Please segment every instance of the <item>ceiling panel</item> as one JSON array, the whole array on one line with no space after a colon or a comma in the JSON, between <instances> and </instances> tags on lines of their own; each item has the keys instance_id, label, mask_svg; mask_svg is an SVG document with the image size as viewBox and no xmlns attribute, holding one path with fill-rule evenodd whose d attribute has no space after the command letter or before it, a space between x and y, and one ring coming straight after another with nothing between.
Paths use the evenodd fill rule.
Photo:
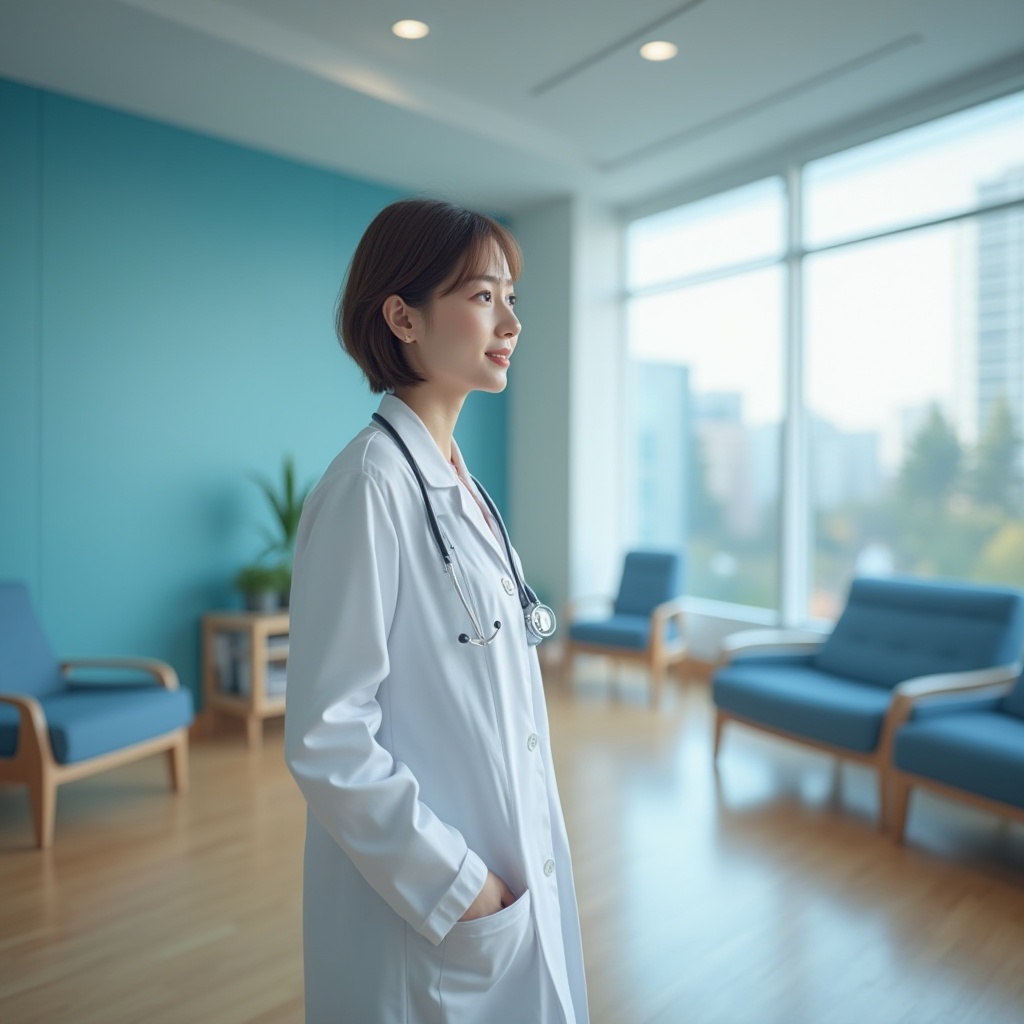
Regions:
<instances>
[{"instance_id":1,"label":"ceiling panel","mask_svg":"<svg viewBox=\"0 0 1024 1024\"><path fill-rule=\"evenodd\" d=\"M358 51L394 71L418 75L448 89L504 104L521 102L534 86L618 42L645 25L660 22L684 5L677 0L586 0L529 0L514 3L483 0L378 0L374 3L321 0L223 0L228 5ZM424 21L432 28L428 37L418 41L399 40L389 30L396 20L411 17ZM715 0L687 0L688 4L710 3Z\"/></svg>"},{"instance_id":2,"label":"ceiling panel","mask_svg":"<svg viewBox=\"0 0 1024 1024\"><path fill-rule=\"evenodd\" d=\"M1021 0L742 0L587 0L474 0L287 0L0 0L0 74L341 171L411 188L437 190L479 205L511 210L573 191L625 206L746 166L836 135L844 125L875 124L893 112L955 105L957 97L1024 87L1024 5ZM638 45L648 38L667 38L680 46L678 59L655 65L638 58ZM418 42L399 40L388 31L394 19L417 16L431 24L430 36Z\"/></svg>"}]
</instances>

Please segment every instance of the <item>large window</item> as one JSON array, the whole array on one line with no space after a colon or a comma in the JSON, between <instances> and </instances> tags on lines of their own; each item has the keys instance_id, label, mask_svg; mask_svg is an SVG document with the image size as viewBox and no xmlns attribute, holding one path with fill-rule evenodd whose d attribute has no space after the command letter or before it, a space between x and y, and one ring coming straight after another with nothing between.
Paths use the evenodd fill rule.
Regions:
<instances>
[{"instance_id":1,"label":"large window","mask_svg":"<svg viewBox=\"0 0 1024 1024\"><path fill-rule=\"evenodd\" d=\"M814 162L781 176L633 223L626 238L633 473L628 543L680 547L690 556L690 594L788 611L790 619L835 616L853 575L904 572L1024 585L1024 94L1019 94ZM788 203L800 202L804 237L784 239ZM799 537L800 551L785 550L786 538ZM786 352L803 361L787 367Z\"/></svg>"},{"instance_id":2,"label":"large window","mask_svg":"<svg viewBox=\"0 0 1024 1024\"><path fill-rule=\"evenodd\" d=\"M779 429L782 412L782 219L782 183L773 179L666 217L637 222L629 236L632 295L628 310L632 429L630 545L678 549L688 553L687 592L714 599L773 608L778 590Z\"/></svg>"},{"instance_id":3,"label":"large window","mask_svg":"<svg viewBox=\"0 0 1024 1024\"><path fill-rule=\"evenodd\" d=\"M1024 496L1022 492L1024 403L1024 96L1016 96L808 166L806 176L811 241L888 226L905 228L858 244L839 245L805 257L804 278L810 499L814 534L809 612L831 618L842 605L848 582L856 574L898 571L1024 585ZM906 223L925 216L939 221L906 230Z\"/></svg>"}]
</instances>

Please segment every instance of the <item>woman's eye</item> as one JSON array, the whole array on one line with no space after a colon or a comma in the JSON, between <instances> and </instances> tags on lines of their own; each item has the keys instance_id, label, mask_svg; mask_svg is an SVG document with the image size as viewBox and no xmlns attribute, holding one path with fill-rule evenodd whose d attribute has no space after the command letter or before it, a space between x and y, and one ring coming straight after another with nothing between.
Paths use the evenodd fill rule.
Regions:
<instances>
[{"instance_id":1,"label":"woman's eye","mask_svg":"<svg viewBox=\"0 0 1024 1024\"><path fill-rule=\"evenodd\" d=\"M511 294L508 298L509 306L515 306L517 302L517 296Z\"/></svg>"},{"instance_id":2,"label":"woman's eye","mask_svg":"<svg viewBox=\"0 0 1024 1024\"><path fill-rule=\"evenodd\" d=\"M489 291L483 291L478 293L476 297L481 298L485 301L490 301L493 294Z\"/></svg>"}]
</instances>

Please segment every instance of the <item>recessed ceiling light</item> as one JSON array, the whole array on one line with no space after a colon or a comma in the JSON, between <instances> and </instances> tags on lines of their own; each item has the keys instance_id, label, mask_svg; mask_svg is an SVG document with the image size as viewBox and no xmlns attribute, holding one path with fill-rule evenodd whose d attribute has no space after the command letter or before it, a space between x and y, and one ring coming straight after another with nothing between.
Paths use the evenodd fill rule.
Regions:
<instances>
[{"instance_id":1,"label":"recessed ceiling light","mask_svg":"<svg viewBox=\"0 0 1024 1024\"><path fill-rule=\"evenodd\" d=\"M664 61L674 58L678 53L678 47L673 43L666 41L651 41L640 47L640 55L645 59L651 61Z\"/></svg>"},{"instance_id":2,"label":"recessed ceiling light","mask_svg":"<svg viewBox=\"0 0 1024 1024\"><path fill-rule=\"evenodd\" d=\"M429 27L425 22L409 19L398 21L392 25L391 31L397 36L406 39L420 39L426 36L430 32Z\"/></svg>"}]
</instances>

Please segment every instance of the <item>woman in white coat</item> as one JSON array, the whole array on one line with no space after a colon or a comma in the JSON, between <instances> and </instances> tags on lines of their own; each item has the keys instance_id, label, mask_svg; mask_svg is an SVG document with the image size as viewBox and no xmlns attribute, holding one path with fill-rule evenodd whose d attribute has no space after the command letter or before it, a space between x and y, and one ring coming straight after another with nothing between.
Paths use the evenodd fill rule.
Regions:
<instances>
[{"instance_id":1,"label":"woman in white coat","mask_svg":"<svg viewBox=\"0 0 1024 1024\"><path fill-rule=\"evenodd\" d=\"M448 203L408 199L385 208L368 228L355 252L338 313L338 335L376 393L386 392L374 419L334 460L304 506L294 560L286 731L287 762L308 804L304 889L304 954L307 1024L586 1024L588 1017L580 933L568 844L553 771L543 688L534 643L554 625L525 583L497 512L471 478L452 435L469 391L501 392L520 330L512 289L522 261L514 238L496 222Z\"/></svg>"}]
</instances>

